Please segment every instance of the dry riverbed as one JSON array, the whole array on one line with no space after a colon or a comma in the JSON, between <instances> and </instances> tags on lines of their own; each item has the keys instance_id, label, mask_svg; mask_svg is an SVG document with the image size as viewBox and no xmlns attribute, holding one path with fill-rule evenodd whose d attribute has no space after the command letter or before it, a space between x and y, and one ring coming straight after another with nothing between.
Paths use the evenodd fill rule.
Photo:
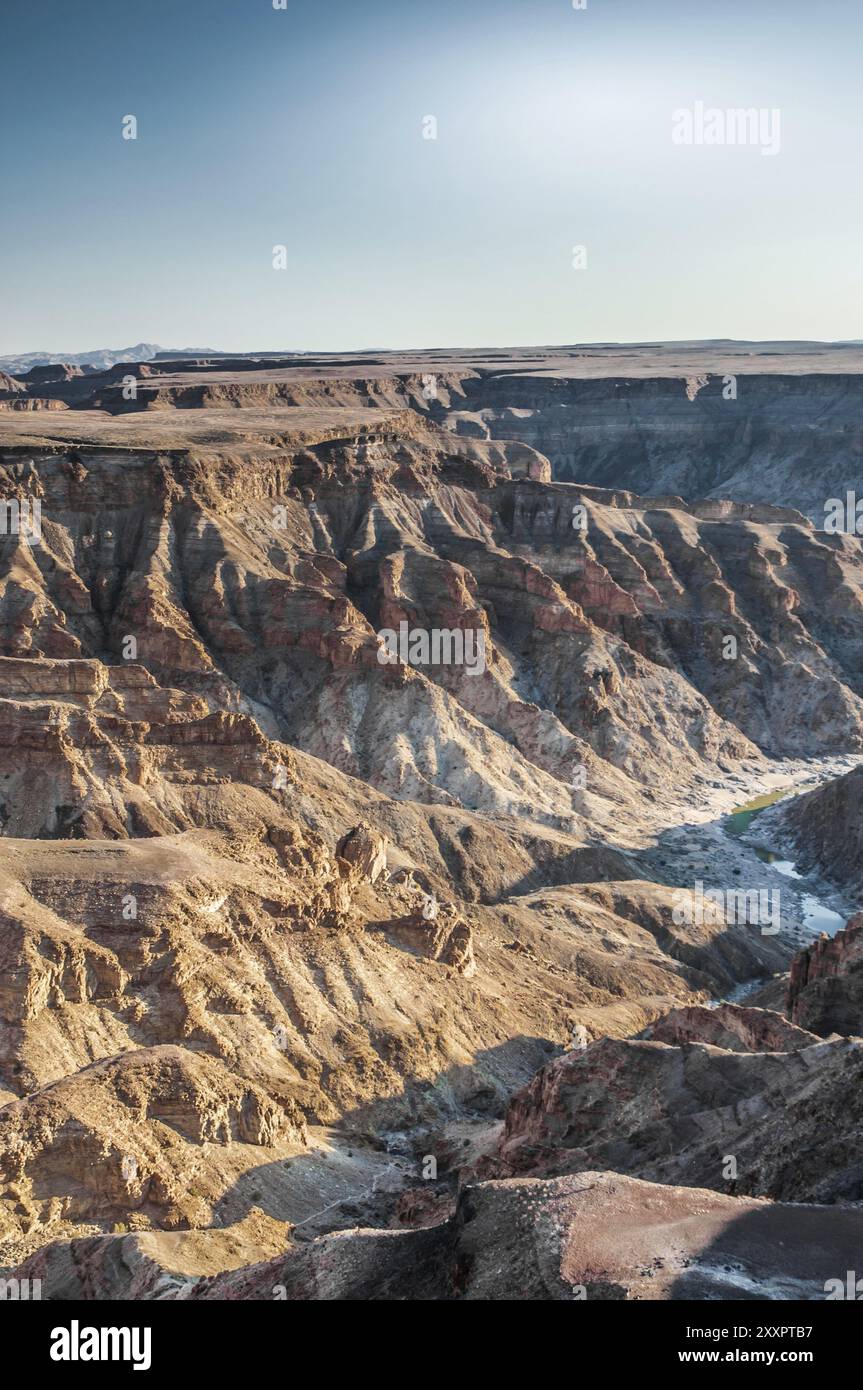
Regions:
<instances>
[{"instance_id":1,"label":"dry riverbed","mask_svg":"<svg viewBox=\"0 0 863 1390\"><path fill-rule=\"evenodd\" d=\"M823 931L834 934L857 907L833 887L816 878L797 874L792 861L771 833L772 818L764 811L735 833L729 817L762 797L796 795L846 773L863 761L861 754L821 759L776 761L766 770L761 766L734 774L721 783L713 783L689 794L682 804L684 819L665 830L637 857L656 877L673 886L694 891L748 892L767 890L770 904L779 902L780 938L791 954ZM776 855L774 862L766 860L771 853ZM757 925L742 929L759 930Z\"/></svg>"}]
</instances>

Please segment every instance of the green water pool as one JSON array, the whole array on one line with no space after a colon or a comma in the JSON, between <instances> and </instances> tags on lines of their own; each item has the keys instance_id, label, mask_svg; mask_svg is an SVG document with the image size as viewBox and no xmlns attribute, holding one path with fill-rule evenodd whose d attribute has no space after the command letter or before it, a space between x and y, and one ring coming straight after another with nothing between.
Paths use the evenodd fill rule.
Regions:
<instances>
[{"instance_id":1,"label":"green water pool","mask_svg":"<svg viewBox=\"0 0 863 1390\"><path fill-rule=\"evenodd\" d=\"M778 801L793 794L799 789L794 786L786 786L758 796L736 808L725 820L724 827L728 833L738 835L747 830L752 820L761 810Z\"/></svg>"}]
</instances>

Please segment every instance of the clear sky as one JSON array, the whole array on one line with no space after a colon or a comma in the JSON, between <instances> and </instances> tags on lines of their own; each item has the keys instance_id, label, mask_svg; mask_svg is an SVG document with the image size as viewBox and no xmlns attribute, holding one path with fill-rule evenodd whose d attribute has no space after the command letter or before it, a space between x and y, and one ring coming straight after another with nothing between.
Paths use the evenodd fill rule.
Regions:
<instances>
[{"instance_id":1,"label":"clear sky","mask_svg":"<svg viewBox=\"0 0 863 1390\"><path fill-rule=\"evenodd\" d=\"M580 11L568 0L289 0L282 11L269 0L3 0L0 21L0 230L5 274L0 292L0 353L120 347L139 341L240 350L496 345L693 338L863 338L863 81L863 6L856 0L591 0ZM780 152L766 157L757 145L678 145L672 141L672 113L701 101L709 108L755 107L781 111ZM137 117L138 140L122 139L122 117ZM287 269L273 270L273 246L287 246ZM587 268L573 269L573 246L586 247ZM437 119L437 140L423 139L423 118Z\"/></svg>"}]
</instances>

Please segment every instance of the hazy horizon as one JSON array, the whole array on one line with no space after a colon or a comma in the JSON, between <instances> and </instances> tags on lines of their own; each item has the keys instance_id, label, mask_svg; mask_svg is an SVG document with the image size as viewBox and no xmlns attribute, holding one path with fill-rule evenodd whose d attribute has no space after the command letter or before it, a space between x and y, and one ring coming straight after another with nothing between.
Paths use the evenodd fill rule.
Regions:
<instances>
[{"instance_id":1,"label":"hazy horizon","mask_svg":"<svg viewBox=\"0 0 863 1390\"><path fill-rule=\"evenodd\" d=\"M714 337L696 339L596 340L566 343L515 343L503 344L477 343L413 344L403 347L367 344L350 348L328 347L313 349L268 346L251 349L235 349L229 346L209 344L169 344L141 338L123 345L108 344L87 349L72 347L57 348L31 347L0 353L0 360L44 354L57 362L73 357L80 358L89 353L96 355L102 353L122 354L142 345L155 347L158 352L186 353L203 351L220 356L241 357L306 355L318 357L356 355L366 353L420 355L431 352L467 353L487 351L499 352L508 349L521 352L569 351L573 349L677 347L728 344L739 346L859 346L863 339L759 339Z\"/></svg>"}]
</instances>

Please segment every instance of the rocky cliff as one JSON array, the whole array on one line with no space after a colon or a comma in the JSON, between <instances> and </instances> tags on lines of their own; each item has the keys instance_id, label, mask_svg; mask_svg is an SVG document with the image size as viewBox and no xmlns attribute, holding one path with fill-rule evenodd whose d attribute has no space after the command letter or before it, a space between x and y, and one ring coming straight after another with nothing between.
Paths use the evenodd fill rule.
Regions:
<instances>
[{"instance_id":1,"label":"rocky cliff","mask_svg":"<svg viewBox=\"0 0 863 1390\"><path fill-rule=\"evenodd\" d=\"M832 938L823 936L795 956L791 967L786 1006L789 1018L800 1025L824 1036L835 1033L860 1035L863 1031L863 915L858 914Z\"/></svg>"},{"instance_id":2,"label":"rocky cliff","mask_svg":"<svg viewBox=\"0 0 863 1390\"><path fill-rule=\"evenodd\" d=\"M839 885L859 902L863 891L863 769L854 770L790 801L771 812L771 821L778 835L786 838L803 870L817 872Z\"/></svg>"},{"instance_id":3,"label":"rocky cliff","mask_svg":"<svg viewBox=\"0 0 863 1390\"><path fill-rule=\"evenodd\" d=\"M429 361L303 364L157 361L98 372L42 365L9 392L0 421L0 746L0 1265L31 1270L58 1296L119 1297L328 1297L503 1297L502 1261L530 1297L642 1297L646 1256L665 1262L659 1296L732 1296L707 1249L740 1250L739 1281L765 1277L765 1257L734 1232L770 1227L776 1298L824 1273L795 1237L785 1203L814 1203L811 1232L837 1236L828 1203L857 1203L863 1191L856 1151L859 1050L853 1000L832 1037L837 1005L807 1008L831 973L825 953L793 973L793 1022L769 1011L710 1006L742 983L777 978L790 964L789 941L739 923L678 920L674 904L692 861L652 853L659 835L709 818L715 788L775 776L774 757L863 750L863 563L854 537L826 537L778 500L697 500L552 479L549 459L526 436L497 438L478 397L517 365ZM672 1250L652 1214L659 1211L684 1233ZM614 1202L627 1218L604 1235Z\"/></svg>"},{"instance_id":4,"label":"rocky cliff","mask_svg":"<svg viewBox=\"0 0 863 1390\"><path fill-rule=\"evenodd\" d=\"M523 442L549 458L555 478L645 494L762 502L798 509L823 526L826 502L859 486L863 376L859 344L706 343L542 349L501 352L245 357L159 353L149 361L103 360L100 368L45 363L9 379L0 395L15 396L20 407L29 396L78 410L170 412L178 408L415 408L461 436Z\"/></svg>"}]
</instances>

